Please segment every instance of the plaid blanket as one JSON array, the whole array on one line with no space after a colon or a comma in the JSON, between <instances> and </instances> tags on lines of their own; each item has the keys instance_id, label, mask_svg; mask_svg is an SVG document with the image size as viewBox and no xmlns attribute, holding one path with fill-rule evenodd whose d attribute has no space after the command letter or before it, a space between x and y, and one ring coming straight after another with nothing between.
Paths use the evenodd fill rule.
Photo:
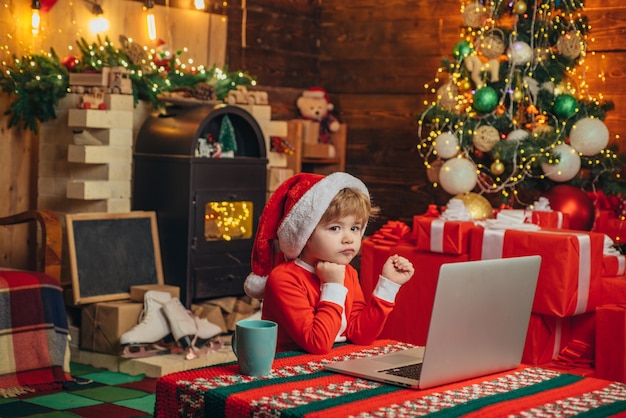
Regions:
<instances>
[{"instance_id":1,"label":"plaid blanket","mask_svg":"<svg viewBox=\"0 0 626 418\"><path fill-rule=\"evenodd\" d=\"M0 269L0 353L0 396L14 396L39 389L59 387L62 382L70 380L69 371L69 339L68 322L61 288L57 280L42 273L4 269Z\"/></svg>"},{"instance_id":2,"label":"plaid blanket","mask_svg":"<svg viewBox=\"0 0 626 418\"><path fill-rule=\"evenodd\" d=\"M405 349L411 345L386 340L367 347L346 344L334 348L329 355L312 355L299 352L278 353L271 375L263 377L240 376L236 362L167 375L157 379L155 417L247 416L316 417L352 416L359 417L413 417L426 415L475 417L496 416L571 416L579 414L601 417L618 416L626 410L626 384L562 373L537 367L523 367L510 371L425 390L406 389L324 371L322 365L326 362L358 357L369 356Z\"/></svg>"}]
</instances>

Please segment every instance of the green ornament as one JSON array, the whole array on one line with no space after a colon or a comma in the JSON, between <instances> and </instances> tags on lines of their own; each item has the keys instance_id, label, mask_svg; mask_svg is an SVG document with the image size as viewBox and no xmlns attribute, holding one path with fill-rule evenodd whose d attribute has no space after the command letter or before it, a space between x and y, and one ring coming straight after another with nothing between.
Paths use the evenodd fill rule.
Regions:
<instances>
[{"instance_id":1,"label":"green ornament","mask_svg":"<svg viewBox=\"0 0 626 418\"><path fill-rule=\"evenodd\" d=\"M490 112L494 109L498 102L498 97L497 92L493 88L488 86L484 86L476 91L474 95L473 106L478 112L482 113L486 113Z\"/></svg>"},{"instance_id":2,"label":"green ornament","mask_svg":"<svg viewBox=\"0 0 626 418\"><path fill-rule=\"evenodd\" d=\"M555 99L554 106L554 112L557 117L566 119L571 117L577 112L578 102L575 97L569 94L561 94Z\"/></svg>"},{"instance_id":3,"label":"green ornament","mask_svg":"<svg viewBox=\"0 0 626 418\"><path fill-rule=\"evenodd\" d=\"M463 59L469 55L472 51L471 45L468 41L464 40L459 42L453 47L453 54L456 59L459 60Z\"/></svg>"}]
</instances>

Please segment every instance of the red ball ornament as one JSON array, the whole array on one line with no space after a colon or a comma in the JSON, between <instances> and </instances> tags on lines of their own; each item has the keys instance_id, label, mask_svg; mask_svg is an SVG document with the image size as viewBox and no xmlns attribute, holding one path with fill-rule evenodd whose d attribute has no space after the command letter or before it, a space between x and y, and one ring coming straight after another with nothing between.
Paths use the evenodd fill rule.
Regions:
<instances>
[{"instance_id":1,"label":"red ball ornament","mask_svg":"<svg viewBox=\"0 0 626 418\"><path fill-rule=\"evenodd\" d=\"M79 63L79 59L78 58L74 56L69 55L65 57L61 60L61 64L66 67L69 71L73 71L78 63Z\"/></svg>"},{"instance_id":2,"label":"red ball ornament","mask_svg":"<svg viewBox=\"0 0 626 418\"><path fill-rule=\"evenodd\" d=\"M565 184L561 184L553 187L542 195L549 200L552 209L568 215L569 219L570 229L575 230L589 231L593 226L595 219L595 207L591 198L584 191L579 188Z\"/></svg>"}]
</instances>

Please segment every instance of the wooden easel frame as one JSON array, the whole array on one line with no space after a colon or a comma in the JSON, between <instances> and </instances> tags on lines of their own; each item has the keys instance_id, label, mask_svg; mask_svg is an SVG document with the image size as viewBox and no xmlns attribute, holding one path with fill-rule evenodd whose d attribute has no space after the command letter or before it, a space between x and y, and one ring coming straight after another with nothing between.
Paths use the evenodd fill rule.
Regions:
<instances>
[{"instance_id":1,"label":"wooden easel frame","mask_svg":"<svg viewBox=\"0 0 626 418\"><path fill-rule=\"evenodd\" d=\"M121 220L144 219L149 220L150 226L150 233L152 240L152 248L154 256L156 278L156 282L140 283L132 283L135 284L164 284L162 268L162 263L156 216L156 212L144 211L134 211L126 213L89 213L67 214L66 217L69 257L71 271L73 302L74 305L78 305L115 300L121 300L130 298L130 283L127 290L119 288L110 293L86 296L81 291L81 285L85 285L85 280L81 280L79 276L79 260L85 254L77 254L82 251L89 251L89 248L77 248L76 241L76 232L75 223L85 221ZM96 258L98 256L106 257L106 254L100 254L94 253ZM110 260L112 264L115 260ZM149 231L142 231L146 233Z\"/></svg>"}]
</instances>

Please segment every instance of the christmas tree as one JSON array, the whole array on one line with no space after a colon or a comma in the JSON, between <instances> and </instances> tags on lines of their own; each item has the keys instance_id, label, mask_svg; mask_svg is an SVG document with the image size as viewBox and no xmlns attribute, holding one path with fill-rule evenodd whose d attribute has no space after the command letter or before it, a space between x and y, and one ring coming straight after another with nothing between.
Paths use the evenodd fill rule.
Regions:
<instances>
[{"instance_id":1,"label":"christmas tree","mask_svg":"<svg viewBox=\"0 0 626 418\"><path fill-rule=\"evenodd\" d=\"M444 59L434 82L425 86L435 97L419 116L419 151L424 160L428 176L435 187L440 187L452 196L473 191L513 207L526 207L543 193L560 184L572 185L587 192L599 192L611 196L621 196L625 188L620 176L625 162L610 139L604 120L606 112L612 110L612 103L598 100L589 95L581 66L587 56L589 25L583 11L583 2L578 0L493 1L484 0L463 4L460 9L464 23L460 40L454 47L449 58Z\"/></svg>"}]
</instances>

